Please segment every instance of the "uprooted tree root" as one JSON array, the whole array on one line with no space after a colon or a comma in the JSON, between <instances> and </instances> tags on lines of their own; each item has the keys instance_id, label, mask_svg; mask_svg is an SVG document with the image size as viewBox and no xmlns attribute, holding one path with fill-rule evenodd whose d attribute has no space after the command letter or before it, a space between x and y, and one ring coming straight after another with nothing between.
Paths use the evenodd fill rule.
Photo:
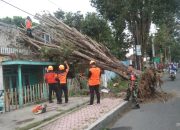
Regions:
<instances>
[{"instance_id":1,"label":"uprooted tree root","mask_svg":"<svg viewBox=\"0 0 180 130\"><path fill-rule=\"evenodd\" d=\"M167 102L167 101L175 96L176 96L176 94L171 92L164 92L162 86L163 82L161 78L162 77L162 73L159 73L158 70L156 70L152 68L149 68L141 75L140 80L138 86L138 100L143 103L156 102L163 102L163 103ZM126 91L121 91L118 93L114 93L110 91L110 93L108 94L102 94L107 96L105 97L112 97L121 98L125 98L126 96Z\"/></svg>"},{"instance_id":2,"label":"uprooted tree root","mask_svg":"<svg viewBox=\"0 0 180 130\"><path fill-rule=\"evenodd\" d=\"M162 87L163 82L160 75L157 70L156 70L153 68L149 68L141 75L141 79L139 83L138 90L138 96L140 100L145 101L150 99L154 99L155 98L164 100L165 94L164 95L161 85ZM157 91L160 90L161 92Z\"/></svg>"},{"instance_id":3,"label":"uprooted tree root","mask_svg":"<svg viewBox=\"0 0 180 130\"><path fill-rule=\"evenodd\" d=\"M148 98L140 99L139 100L140 102L145 103L160 102L166 103L166 102L176 96L174 95L176 94L168 92L167 94L167 92L163 92L162 90L162 92L156 91L155 93Z\"/></svg>"}]
</instances>

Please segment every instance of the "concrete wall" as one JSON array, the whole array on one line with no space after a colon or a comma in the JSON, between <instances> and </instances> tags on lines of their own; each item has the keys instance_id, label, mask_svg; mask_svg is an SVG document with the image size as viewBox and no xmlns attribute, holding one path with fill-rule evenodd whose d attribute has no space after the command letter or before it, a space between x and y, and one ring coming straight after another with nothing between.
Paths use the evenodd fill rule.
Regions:
<instances>
[{"instance_id":1,"label":"concrete wall","mask_svg":"<svg viewBox=\"0 0 180 130\"><path fill-rule=\"evenodd\" d=\"M0 22L0 47L9 47L12 43L12 45L15 44L16 44L16 37L19 35L18 32L17 28L14 26L3 23Z\"/></svg>"}]
</instances>

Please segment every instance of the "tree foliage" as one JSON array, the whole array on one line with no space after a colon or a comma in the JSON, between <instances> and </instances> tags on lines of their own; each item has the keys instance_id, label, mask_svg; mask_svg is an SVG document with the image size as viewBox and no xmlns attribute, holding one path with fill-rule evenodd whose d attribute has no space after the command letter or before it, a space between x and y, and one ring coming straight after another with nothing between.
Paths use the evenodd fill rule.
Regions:
<instances>
[{"instance_id":1,"label":"tree foliage","mask_svg":"<svg viewBox=\"0 0 180 130\"><path fill-rule=\"evenodd\" d=\"M104 19L101 15L99 15L96 13L87 13L84 17L79 11L75 13L69 12L65 12L61 10L59 10L54 13L54 14L57 18L61 20L68 25L75 28L79 31L95 40L104 44L110 49L113 54L120 58L122 58L125 56L126 50L126 49L123 50L119 43L119 41L115 39L115 35L113 33L111 28L108 23L108 21Z\"/></svg>"},{"instance_id":2,"label":"tree foliage","mask_svg":"<svg viewBox=\"0 0 180 130\"><path fill-rule=\"evenodd\" d=\"M142 46L142 53L144 54L146 51L150 28L151 23L154 23L160 25L167 22L168 20L173 19L174 16L177 8L177 1L175 0L91 0L92 5L97 8L98 11L106 18L111 22L116 32L117 37L120 38L124 36L123 33L124 29L126 28L131 32L133 37L133 41L137 44L143 45Z\"/></svg>"},{"instance_id":3,"label":"tree foliage","mask_svg":"<svg viewBox=\"0 0 180 130\"><path fill-rule=\"evenodd\" d=\"M20 16L13 16L13 18L8 17L2 18L1 17L0 22L6 23L9 24L14 25L21 28L25 27L25 18L24 18ZM37 25L37 23L33 22L33 26Z\"/></svg>"}]
</instances>

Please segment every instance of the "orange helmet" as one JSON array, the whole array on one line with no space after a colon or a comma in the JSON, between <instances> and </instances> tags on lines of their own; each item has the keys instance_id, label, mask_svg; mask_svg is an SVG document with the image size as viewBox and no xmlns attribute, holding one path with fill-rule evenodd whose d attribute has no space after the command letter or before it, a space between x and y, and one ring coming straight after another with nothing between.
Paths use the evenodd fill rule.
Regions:
<instances>
[{"instance_id":1,"label":"orange helmet","mask_svg":"<svg viewBox=\"0 0 180 130\"><path fill-rule=\"evenodd\" d=\"M64 65L59 65L59 69L62 70L66 69L65 68Z\"/></svg>"},{"instance_id":2,"label":"orange helmet","mask_svg":"<svg viewBox=\"0 0 180 130\"><path fill-rule=\"evenodd\" d=\"M93 64L97 63L96 62L92 60L90 61L90 65Z\"/></svg>"},{"instance_id":3,"label":"orange helmet","mask_svg":"<svg viewBox=\"0 0 180 130\"><path fill-rule=\"evenodd\" d=\"M52 71L53 70L53 66L48 66L48 71Z\"/></svg>"}]
</instances>

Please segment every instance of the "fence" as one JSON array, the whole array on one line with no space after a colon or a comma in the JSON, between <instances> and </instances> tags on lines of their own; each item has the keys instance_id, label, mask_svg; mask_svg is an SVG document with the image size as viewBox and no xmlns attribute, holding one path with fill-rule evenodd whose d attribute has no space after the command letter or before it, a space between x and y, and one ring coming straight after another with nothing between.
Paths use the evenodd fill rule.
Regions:
<instances>
[{"instance_id":1,"label":"fence","mask_svg":"<svg viewBox=\"0 0 180 130\"><path fill-rule=\"evenodd\" d=\"M20 53L25 55L29 55L31 53L27 50L22 49L10 48L4 47L0 47L0 54L8 55L13 54L19 54Z\"/></svg>"},{"instance_id":2,"label":"fence","mask_svg":"<svg viewBox=\"0 0 180 130\"><path fill-rule=\"evenodd\" d=\"M23 89L23 106L37 102L44 101L42 100L47 100L48 98L48 85L44 83L40 84L35 84L37 85L24 86ZM10 89L9 89L5 91L5 111L9 111L17 109L21 106L19 106L19 100L18 102L19 97L18 93L19 93L17 89L16 88L12 89L14 88Z\"/></svg>"},{"instance_id":3,"label":"fence","mask_svg":"<svg viewBox=\"0 0 180 130\"><path fill-rule=\"evenodd\" d=\"M38 84L26 86L23 87L23 106L29 105L35 103L44 101L48 100L48 96L49 90L48 85L45 83L40 83L42 84ZM20 108L19 103L19 95L18 89L14 88L5 91L5 111L7 112L18 109ZM68 79L67 86L68 84L69 92L69 96L72 96L82 94L81 92L84 90L86 91L87 90L86 81L85 81L81 79L80 81L75 78L73 79ZM53 97L55 97L55 93L53 93ZM80 85L84 87L81 89Z\"/></svg>"}]
</instances>

